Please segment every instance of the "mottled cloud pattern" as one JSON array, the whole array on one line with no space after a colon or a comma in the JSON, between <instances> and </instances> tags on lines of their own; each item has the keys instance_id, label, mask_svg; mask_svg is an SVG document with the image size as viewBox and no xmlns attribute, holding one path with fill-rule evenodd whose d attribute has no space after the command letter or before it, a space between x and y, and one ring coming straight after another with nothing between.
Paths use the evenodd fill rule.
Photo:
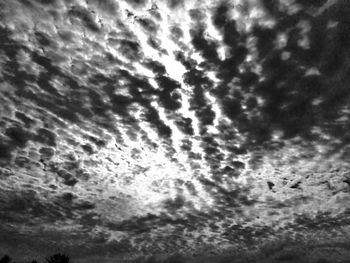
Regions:
<instances>
[{"instance_id":1,"label":"mottled cloud pattern","mask_svg":"<svg viewBox=\"0 0 350 263\"><path fill-rule=\"evenodd\" d=\"M339 260L349 255L350 213L350 174L349 170L350 144L350 21L348 1L257 0L243 1L200 1L30 0L16 0L0 2L0 237L0 251L13 251L20 248L23 257L61 248L76 258L132 259L138 256L159 255L146 262L158 262L165 255L178 253L186 256L171 258L166 262L185 262L187 257L203 256L207 259L216 255L227 255L221 262L230 262L237 253L279 262L316 262L324 257L323 247L336 247Z\"/></svg>"}]
</instances>

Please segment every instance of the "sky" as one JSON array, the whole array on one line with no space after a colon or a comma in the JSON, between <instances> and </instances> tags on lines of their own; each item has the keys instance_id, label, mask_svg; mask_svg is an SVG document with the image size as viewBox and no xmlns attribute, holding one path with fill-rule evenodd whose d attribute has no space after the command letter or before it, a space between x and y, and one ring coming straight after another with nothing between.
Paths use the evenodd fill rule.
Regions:
<instances>
[{"instance_id":1,"label":"sky","mask_svg":"<svg viewBox=\"0 0 350 263\"><path fill-rule=\"evenodd\" d=\"M12 254L20 259L41 258L57 251L68 253L77 262L220 262L236 260L256 262L314 262L331 259L343 262L350 257L349 243L350 231L350 105L350 66L350 4L344 0L278 0L230 0L224 1L132 0L126 1L104 0L2 0L0 6L0 252Z\"/></svg>"}]
</instances>

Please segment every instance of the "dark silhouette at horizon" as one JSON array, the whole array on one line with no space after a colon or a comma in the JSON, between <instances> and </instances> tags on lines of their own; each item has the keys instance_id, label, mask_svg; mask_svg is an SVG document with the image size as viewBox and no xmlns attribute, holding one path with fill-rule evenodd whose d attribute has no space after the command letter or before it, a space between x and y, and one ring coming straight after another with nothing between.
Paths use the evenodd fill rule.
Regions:
<instances>
[{"instance_id":1,"label":"dark silhouette at horizon","mask_svg":"<svg viewBox=\"0 0 350 263\"><path fill-rule=\"evenodd\" d=\"M70 261L70 259L68 255L60 253L55 253L57 254L54 254L45 259L45 263L69 263ZM12 258L6 254L0 259L0 263L14 263L16 262L12 261ZM34 259L29 262L33 263L38 263L38 261Z\"/></svg>"},{"instance_id":2,"label":"dark silhouette at horizon","mask_svg":"<svg viewBox=\"0 0 350 263\"><path fill-rule=\"evenodd\" d=\"M0 263L9 263L12 259L6 254L0 259Z\"/></svg>"}]
</instances>

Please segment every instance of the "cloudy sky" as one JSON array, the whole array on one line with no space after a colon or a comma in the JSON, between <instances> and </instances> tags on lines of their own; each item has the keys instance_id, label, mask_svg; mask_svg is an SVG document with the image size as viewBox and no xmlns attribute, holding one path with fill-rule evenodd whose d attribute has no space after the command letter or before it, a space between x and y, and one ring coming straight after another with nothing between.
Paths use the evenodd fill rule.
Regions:
<instances>
[{"instance_id":1,"label":"cloudy sky","mask_svg":"<svg viewBox=\"0 0 350 263\"><path fill-rule=\"evenodd\" d=\"M345 0L251 0L203 1L158 0L1 0L0 5L0 254L10 253L14 258L43 257L57 251L66 252L79 262L128 260L153 255L158 262L173 254L183 254L182 262L213 262L226 257L264 258L268 262L312 262L330 258L344 260L350 255L350 148L350 3Z\"/></svg>"}]
</instances>

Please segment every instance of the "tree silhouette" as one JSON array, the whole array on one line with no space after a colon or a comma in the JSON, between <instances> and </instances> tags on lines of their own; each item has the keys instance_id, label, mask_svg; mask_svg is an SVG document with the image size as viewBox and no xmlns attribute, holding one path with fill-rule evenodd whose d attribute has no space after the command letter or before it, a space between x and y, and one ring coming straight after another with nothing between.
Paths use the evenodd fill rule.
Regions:
<instances>
[{"instance_id":1,"label":"tree silhouette","mask_svg":"<svg viewBox=\"0 0 350 263\"><path fill-rule=\"evenodd\" d=\"M8 263L12 260L11 259L8 255L4 255L2 259L1 257L0 263Z\"/></svg>"},{"instance_id":2,"label":"tree silhouette","mask_svg":"<svg viewBox=\"0 0 350 263\"><path fill-rule=\"evenodd\" d=\"M49 263L69 263L69 256L68 256L64 254L63 254L58 253L53 255L48 258L46 258L46 262Z\"/></svg>"}]
</instances>

